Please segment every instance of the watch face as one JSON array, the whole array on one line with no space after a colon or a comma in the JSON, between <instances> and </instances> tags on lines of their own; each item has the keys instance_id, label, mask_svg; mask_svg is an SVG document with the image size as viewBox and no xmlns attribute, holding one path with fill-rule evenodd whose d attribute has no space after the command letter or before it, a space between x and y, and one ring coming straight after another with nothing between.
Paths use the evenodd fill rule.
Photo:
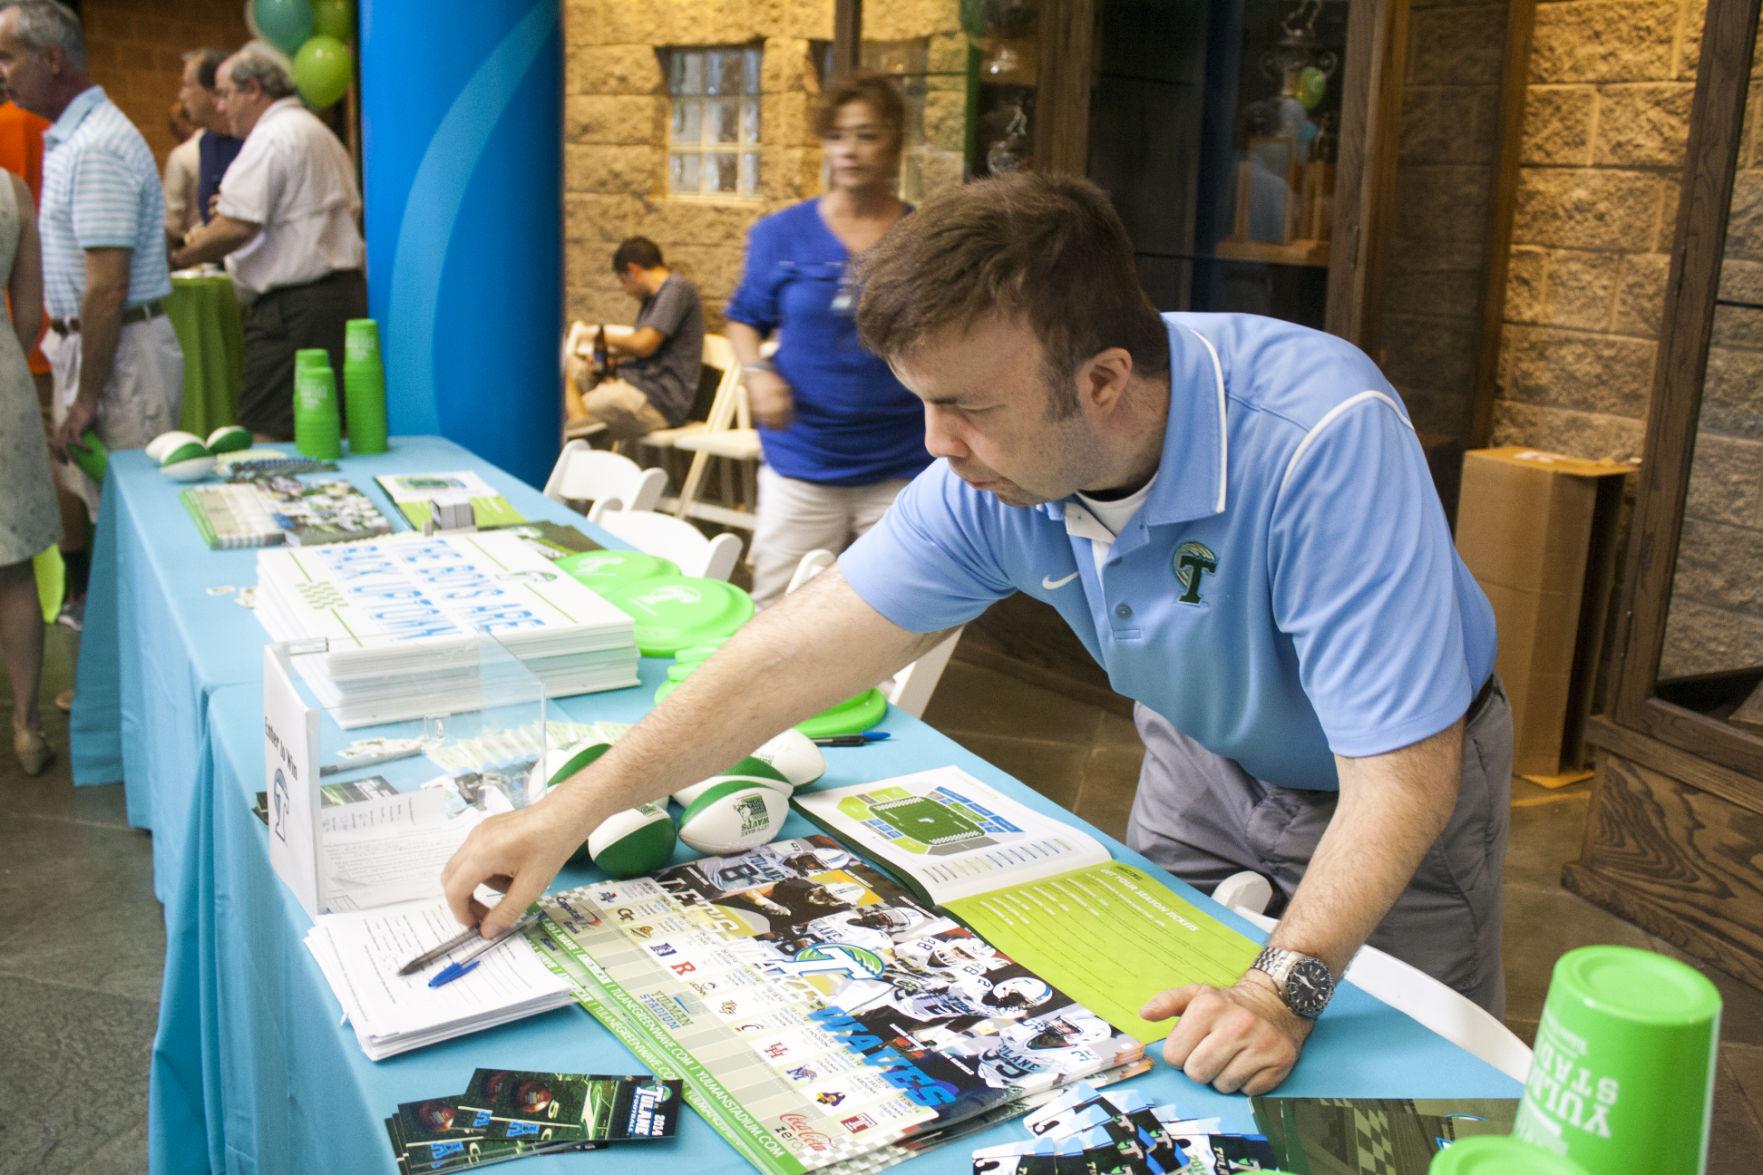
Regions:
<instances>
[{"instance_id":1,"label":"watch face","mask_svg":"<svg viewBox=\"0 0 1763 1175\"><path fill-rule=\"evenodd\" d=\"M1318 1016L1329 1001L1334 984L1326 965L1316 959L1303 959L1295 964L1286 980L1283 993L1284 1002L1297 1014L1310 1018Z\"/></svg>"}]
</instances>

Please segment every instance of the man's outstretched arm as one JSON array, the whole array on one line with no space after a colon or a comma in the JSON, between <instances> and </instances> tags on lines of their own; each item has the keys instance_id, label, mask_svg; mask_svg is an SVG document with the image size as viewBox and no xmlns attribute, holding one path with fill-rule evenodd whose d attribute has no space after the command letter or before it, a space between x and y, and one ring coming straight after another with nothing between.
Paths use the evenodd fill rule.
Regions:
<instances>
[{"instance_id":1,"label":"man's outstretched arm","mask_svg":"<svg viewBox=\"0 0 1763 1175\"><path fill-rule=\"evenodd\" d=\"M868 605L844 580L835 566L755 618L604 756L528 808L484 820L443 869L444 890L454 915L464 924L480 920L486 938L502 931L542 894L566 860L599 824L618 811L656 800L722 770L777 733L831 705L876 684L932 647L942 633L918 634L899 628ZM505 899L486 915L472 902L472 891L484 881L506 891Z\"/></svg>"},{"instance_id":2,"label":"man's outstretched arm","mask_svg":"<svg viewBox=\"0 0 1763 1175\"><path fill-rule=\"evenodd\" d=\"M1268 943L1322 959L1338 982L1347 965L1407 887L1430 848L1451 818L1461 781L1462 719L1442 732L1404 748L1364 758L1335 757L1341 790L1337 807L1286 912ZM1279 1084L1293 1067L1314 1023L1287 1010L1271 977L1251 969L1231 988L1191 985L1157 994L1140 1013L1156 1021L1178 1014L1181 1020L1164 1044L1165 1060L1194 1079L1228 1093L1264 1094Z\"/></svg>"}]
</instances>

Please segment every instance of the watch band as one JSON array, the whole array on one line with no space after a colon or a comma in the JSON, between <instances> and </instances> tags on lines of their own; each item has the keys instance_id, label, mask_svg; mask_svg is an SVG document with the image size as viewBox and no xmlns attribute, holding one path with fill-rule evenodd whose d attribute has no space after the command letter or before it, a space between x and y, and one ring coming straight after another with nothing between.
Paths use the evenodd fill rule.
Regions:
<instances>
[{"instance_id":1,"label":"watch band","mask_svg":"<svg viewBox=\"0 0 1763 1175\"><path fill-rule=\"evenodd\" d=\"M1261 950L1249 969L1261 971L1274 980L1282 1002L1295 1014L1308 1019L1316 1019L1333 996L1336 980L1327 965L1317 958L1295 951L1270 946Z\"/></svg>"}]
</instances>

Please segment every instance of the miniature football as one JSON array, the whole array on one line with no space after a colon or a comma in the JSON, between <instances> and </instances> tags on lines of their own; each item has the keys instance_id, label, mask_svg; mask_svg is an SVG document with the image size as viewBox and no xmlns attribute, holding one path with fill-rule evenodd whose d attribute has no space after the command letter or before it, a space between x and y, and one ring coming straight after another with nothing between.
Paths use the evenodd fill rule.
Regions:
<instances>
[{"instance_id":1,"label":"miniature football","mask_svg":"<svg viewBox=\"0 0 1763 1175\"><path fill-rule=\"evenodd\" d=\"M162 469L177 464L202 458L211 459L211 455L201 440L193 438L187 441L182 441L170 447L158 461Z\"/></svg>"},{"instance_id":2,"label":"miniature football","mask_svg":"<svg viewBox=\"0 0 1763 1175\"><path fill-rule=\"evenodd\" d=\"M221 426L210 433L205 442L209 452L216 455L248 449L253 442L252 433L237 424Z\"/></svg>"},{"instance_id":3,"label":"miniature football","mask_svg":"<svg viewBox=\"0 0 1763 1175\"><path fill-rule=\"evenodd\" d=\"M173 430L158 435L146 445L145 450L148 456L157 464L163 464L167 455L179 446L187 444L203 445L203 439L187 431Z\"/></svg>"},{"instance_id":4,"label":"miniature football","mask_svg":"<svg viewBox=\"0 0 1763 1175\"><path fill-rule=\"evenodd\" d=\"M596 760L610 748L610 744L603 742L588 742L549 752L535 764L529 777L528 796L530 801L539 797L550 787L558 785ZM588 841L571 856L570 861L577 864L589 864L591 856Z\"/></svg>"},{"instance_id":5,"label":"miniature football","mask_svg":"<svg viewBox=\"0 0 1763 1175\"><path fill-rule=\"evenodd\" d=\"M661 804L645 804L615 814L595 829L585 844L593 862L613 878L632 878L650 873L664 865L672 855L677 837L676 828L671 817Z\"/></svg>"},{"instance_id":6,"label":"miniature football","mask_svg":"<svg viewBox=\"0 0 1763 1175\"><path fill-rule=\"evenodd\" d=\"M747 758L729 771L708 778L673 793L671 799L683 808L689 808L699 798L714 788L733 781L739 781L776 790L787 798L794 790L788 780L768 765L754 758Z\"/></svg>"},{"instance_id":7,"label":"miniature football","mask_svg":"<svg viewBox=\"0 0 1763 1175\"><path fill-rule=\"evenodd\" d=\"M803 787L819 779L826 772L827 762L821 750L809 737L792 728L784 731L759 747L750 758L768 764L797 788ZM730 773L746 773L746 767L737 764Z\"/></svg>"},{"instance_id":8,"label":"miniature football","mask_svg":"<svg viewBox=\"0 0 1763 1175\"><path fill-rule=\"evenodd\" d=\"M168 461L160 466L160 472L165 476L176 481L195 481L207 476L212 472L215 459L203 452L175 461Z\"/></svg>"},{"instance_id":9,"label":"miniature football","mask_svg":"<svg viewBox=\"0 0 1763 1175\"><path fill-rule=\"evenodd\" d=\"M679 838L695 851L710 855L726 855L750 849L775 839L788 814L789 798L785 792L758 780L730 779L704 792L686 809L679 822Z\"/></svg>"}]
</instances>

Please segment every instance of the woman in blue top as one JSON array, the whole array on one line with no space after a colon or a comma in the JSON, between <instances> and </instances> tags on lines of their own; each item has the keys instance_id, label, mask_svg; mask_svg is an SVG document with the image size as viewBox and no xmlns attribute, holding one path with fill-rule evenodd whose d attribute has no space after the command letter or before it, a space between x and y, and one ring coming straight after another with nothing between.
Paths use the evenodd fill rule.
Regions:
<instances>
[{"instance_id":1,"label":"woman in blue top","mask_svg":"<svg viewBox=\"0 0 1763 1175\"><path fill-rule=\"evenodd\" d=\"M727 310L727 334L739 359L764 455L752 552L754 597L763 606L782 594L801 556L819 547L839 551L878 520L901 488L928 464L921 405L857 339L851 262L910 210L895 193L901 158L905 110L893 83L881 75L856 74L832 83L815 115L831 175L826 195L787 208L759 221L750 231L743 280ZM761 343L775 332L780 344L771 360L761 358Z\"/></svg>"}]
</instances>

